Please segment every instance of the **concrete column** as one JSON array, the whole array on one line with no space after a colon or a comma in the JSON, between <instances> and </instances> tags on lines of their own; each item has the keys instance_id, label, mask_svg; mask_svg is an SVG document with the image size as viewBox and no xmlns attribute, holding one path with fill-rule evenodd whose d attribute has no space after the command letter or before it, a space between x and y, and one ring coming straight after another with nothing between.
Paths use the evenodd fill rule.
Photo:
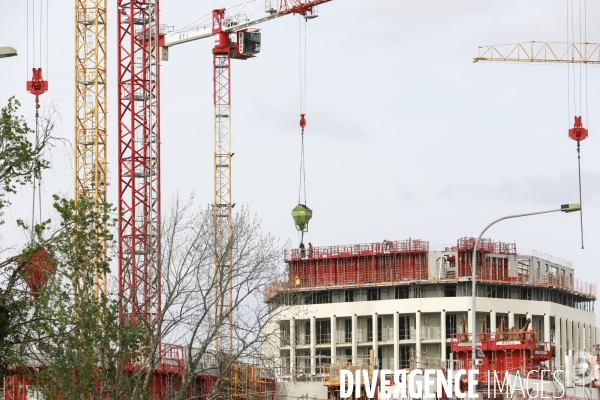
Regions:
<instances>
[{"instance_id":1,"label":"concrete column","mask_svg":"<svg viewBox=\"0 0 600 400\"><path fill-rule=\"evenodd\" d=\"M497 316L495 311L490 311L490 332L492 333L496 332L497 327L496 322Z\"/></svg>"},{"instance_id":2,"label":"concrete column","mask_svg":"<svg viewBox=\"0 0 600 400\"><path fill-rule=\"evenodd\" d=\"M373 355L375 362L375 366L378 366L377 360L378 356L378 328L379 330L378 323L378 316L377 312L372 314L373 338L372 343Z\"/></svg>"},{"instance_id":3,"label":"concrete column","mask_svg":"<svg viewBox=\"0 0 600 400\"><path fill-rule=\"evenodd\" d=\"M567 319L565 319L566 329L566 347L564 348L564 352L567 353L571 350L573 349L572 329L573 325L571 320Z\"/></svg>"},{"instance_id":4,"label":"concrete column","mask_svg":"<svg viewBox=\"0 0 600 400\"><path fill-rule=\"evenodd\" d=\"M574 354L579 351L580 351L580 337L579 326L579 322L575 321L573 321L573 345L572 349Z\"/></svg>"},{"instance_id":5,"label":"concrete column","mask_svg":"<svg viewBox=\"0 0 600 400\"><path fill-rule=\"evenodd\" d=\"M331 318L331 323L330 321L331 329L331 358L330 363L333 363L332 364L336 362L336 356L337 334L336 317L334 314Z\"/></svg>"},{"instance_id":6,"label":"concrete column","mask_svg":"<svg viewBox=\"0 0 600 400\"><path fill-rule=\"evenodd\" d=\"M550 342L550 315L546 314L544 314L544 332L543 341L546 342ZM537 339L540 340L541 338Z\"/></svg>"},{"instance_id":7,"label":"concrete column","mask_svg":"<svg viewBox=\"0 0 600 400\"><path fill-rule=\"evenodd\" d=\"M515 327L514 317L514 313L510 311L508 311L508 319L507 324L508 322L507 329L508 330L513 327Z\"/></svg>"},{"instance_id":8,"label":"concrete column","mask_svg":"<svg viewBox=\"0 0 600 400\"><path fill-rule=\"evenodd\" d=\"M582 324L582 336L581 334L582 340L581 338L582 346L582 350L589 352L589 340L587 334L588 327L587 324Z\"/></svg>"},{"instance_id":9,"label":"concrete column","mask_svg":"<svg viewBox=\"0 0 600 400\"><path fill-rule=\"evenodd\" d=\"M555 323L555 350L554 348L555 363L557 367L563 365L562 360L563 355L562 354L563 350L562 343L564 332L562 329L562 319L554 315Z\"/></svg>"},{"instance_id":10,"label":"concrete column","mask_svg":"<svg viewBox=\"0 0 600 400\"><path fill-rule=\"evenodd\" d=\"M473 333L472 320L472 313L471 309L469 309L467 315L467 322L466 320L467 332L469 333ZM476 331L476 326L475 328L475 333ZM461 331L460 333L462 333Z\"/></svg>"},{"instance_id":11,"label":"concrete column","mask_svg":"<svg viewBox=\"0 0 600 400\"><path fill-rule=\"evenodd\" d=\"M441 343L441 362L445 362L447 358L446 347L447 344L446 339L446 314L445 309L441 311L440 319L441 325L440 323L441 337L440 335Z\"/></svg>"},{"instance_id":12,"label":"concrete column","mask_svg":"<svg viewBox=\"0 0 600 400\"><path fill-rule=\"evenodd\" d=\"M296 321L293 317L290 321L290 371L294 376L295 374L296 362Z\"/></svg>"},{"instance_id":13,"label":"concrete column","mask_svg":"<svg viewBox=\"0 0 600 400\"><path fill-rule=\"evenodd\" d=\"M590 326L590 330L589 334L590 340L590 353L594 353L594 348L593 346L597 343L595 339L595 327L593 322Z\"/></svg>"},{"instance_id":14,"label":"concrete column","mask_svg":"<svg viewBox=\"0 0 600 400\"><path fill-rule=\"evenodd\" d=\"M420 362L421 342L421 314L420 310L417 310L415 314L415 328L416 344L415 348L417 353L417 362Z\"/></svg>"},{"instance_id":15,"label":"concrete column","mask_svg":"<svg viewBox=\"0 0 600 400\"><path fill-rule=\"evenodd\" d=\"M353 313L352 320L352 362L356 364L357 352L357 332L358 328L357 321L357 315Z\"/></svg>"},{"instance_id":16,"label":"concrete column","mask_svg":"<svg viewBox=\"0 0 600 400\"><path fill-rule=\"evenodd\" d=\"M316 319L313 315L310 320L310 358L311 374L314 375L316 374Z\"/></svg>"},{"instance_id":17,"label":"concrete column","mask_svg":"<svg viewBox=\"0 0 600 400\"><path fill-rule=\"evenodd\" d=\"M399 368L399 316L398 312L395 312L393 316L393 340L394 354L393 358L394 362L394 371L398 370Z\"/></svg>"},{"instance_id":18,"label":"concrete column","mask_svg":"<svg viewBox=\"0 0 600 400\"><path fill-rule=\"evenodd\" d=\"M594 327L593 325L589 325L588 335L589 351L591 353L593 353L593 344L595 344L594 340L593 339L593 331Z\"/></svg>"},{"instance_id":19,"label":"concrete column","mask_svg":"<svg viewBox=\"0 0 600 400\"><path fill-rule=\"evenodd\" d=\"M567 344L566 346L568 333L567 328L567 322L565 318L561 318L560 320L561 338L561 350L560 357L561 361L560 366L565 366L565 358L564 358L567 351Z\"/></svg>"}]
</instances>

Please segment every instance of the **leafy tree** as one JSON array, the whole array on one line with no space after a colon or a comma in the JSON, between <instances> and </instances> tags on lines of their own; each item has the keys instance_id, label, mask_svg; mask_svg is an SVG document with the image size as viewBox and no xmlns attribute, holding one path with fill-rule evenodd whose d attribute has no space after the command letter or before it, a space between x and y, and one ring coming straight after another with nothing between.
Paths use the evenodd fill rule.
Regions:
<instances>
[{"instance_id":1,"label":"leafy tree","mask_svg":"<svg viewBox=\"0 0 600 400\"><path fill-rule=\"evenodd\" d=\"M17 187L23 185L31 183L35 179L41 178L42 171L50 167L50 163L44 156L53 139L51 135L54 126L56 114L52 110L48 116L42 117L42 126L36 132L29 127L22 116L17 116L17 111L20 105L17 99L11 97L6 105L0 111L0 210L11 204L7 197L11 193L16 193ZM36 133L35 141L31 141L28 136Z\"/></svg>"},{"instance_id":2,"label":"leafy tree","mask_svg":"<svg viewBox=\"0 0 600 400\"><path fill-rule=\"evenodd\" d=\"M30 378L39 382L38 389L46 398L81 399L84 395L90 398L116 399L131 398L134 391L140 392L139 387L142 383L131 368L133 358L143 345L144 336L141 328L119 319L120 302L117 296L96 296L93 289L95 273L108 273L110 258L103 262L103 251L102 238L114 246L113 230L115 221L108 216L113 212L108 204L97 205L92 198L80 197L77 202L55 197L55 208L59 214L63 231L62 238L47 244L47 250L51 253L56 264L55 273L33 305L32 312L28 359L42 367ZM89 260L100 260L94 267Z\"/></svg>"}]
</instances>

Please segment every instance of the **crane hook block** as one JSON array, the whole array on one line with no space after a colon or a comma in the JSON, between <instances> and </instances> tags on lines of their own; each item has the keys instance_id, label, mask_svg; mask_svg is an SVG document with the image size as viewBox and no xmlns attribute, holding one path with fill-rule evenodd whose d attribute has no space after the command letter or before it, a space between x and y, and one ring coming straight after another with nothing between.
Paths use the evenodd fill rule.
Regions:
<instances>
[{"instance_id":1,"label":"crane hook block","mask_svg":"<svg viewBox=\"0 0 600 400\"><path fill-rule=\"evenodd\" d=\"M48 81L43 80L42 73L42 68L33 68L33 73L32 80L27 82L27 91L32 94L36 96L36 108L39 108L39 95L43 94L43 93L47 92L48 88Z\"/></svg>"},{"instance_id":2,"label":"crane hook block","mask_svg":"<svg viewBox=\"0 0 600 400\"><path fill-rule=\"evenodd\" d=\"M298 204L292 211L292 216L294 220L295 224L297 230L301 232L307 232L308 228L308 223L312 217L312 210L303 204Z\"/></svg>"},{"instance_id":3,"label":"crane hook block","mask_svg":"<svg viewBox=\"0 0 600 400\"><path fill-rule=\"evenodd\" d=\"M574 127L570 129L569 130L569 136L572 140L579 141L586 139L588 136L588 129L584 128L582 125L581 116L576 116L575 118Z\"/></svg>"},{"instance_id":4,"label":"crane hook block","mask_svg":"<svg viewBox=\"0 0 600 400\"><path fill-rule=\"evenodd\" d=\"M300 114L301 118L300 119L300 126L302 130L302 136L304 133L304 129L306 125L306 123L305 114Z\"/></svg>"}]
</instances>

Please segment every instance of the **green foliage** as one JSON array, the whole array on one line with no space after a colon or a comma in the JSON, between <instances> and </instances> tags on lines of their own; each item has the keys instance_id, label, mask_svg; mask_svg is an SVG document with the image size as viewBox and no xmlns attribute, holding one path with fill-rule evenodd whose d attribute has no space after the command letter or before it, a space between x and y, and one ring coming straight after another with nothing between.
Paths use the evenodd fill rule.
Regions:
<instances>
[{"instance_id":1,"label":"green foliage","mask_svg":"<svg viewBox=\"0 0 600 400\"><path fill-rule=\"evenodd\" d=\"M99 204L93 199L82 195L77 201L54 196L54 210L57 216L54 223L49 220L30 226L20 219L17 223L31 239L17 255L0 261L0 379L17 371L31 374L31 364L41 367L29 379L37 384L38 391L46 398L75 399L88 398L117 399L148 399L144 378L140 379L139 372L131 368L133 357L140 357L140 349L148 348L145 342L149 336L142 325L136 326L119 318L121 302L118 295L95 291L96 278L110 274L110 252L115 243L113 235L115 220L111 217L116 211L108 204ZM36 131L28 127L23 117L17 115L19 103L13 96L0 111L0 212L10 205L9 195L17 192L19 186L34 183L50 165L44 156L51 143L56 112L41 118L42 124L36 123ZM31 266L39 266L41 250L48 251L52 268L45 276L49 280L36 293L25 283L32 273Z\"/></svg>"},{"instance_id":2,"label":"green foliage","mask_svg":"<svg viewBox=\"0 0 600 400\"><path fill-rule=\"evenodd\" d=\"M144 343L148 337L142 325L135 326L119 318L120 297L95 291L95 277L110 273L110 258L105 257L105 250L114 248L113 229L116 221L109 216L115 211L107 204L97 204L92 198L82 197L75 201L54 196L54 208L58 215L58 226L53 226L49 220L34 226L35 239L24 248L9 267L15 282L0 291L0 364L0 376L13 373L15 367L22 371L30 371L25 367L32 362L42 366L30 379L37 384L38 390L45 398L80 399L84 397L110 399L147 399L148 395L138 371L131 370L132 358L139 355L140 350L147 347ZM53 272L48 282L35 298L31 297L21 279L28 261L42 248L52 256ZM28 233L32 229L20 220L19 225ZM44 240L50 231L53 235Z\"/></svg>"},{"instance_id":3,"label":"green foliage","mask_svg":"<svg viewBox=\"0 0 600 400\"><path fill-rule=\"evenodd\" d=\"M27 184L32 182L34 178L40 178L43 170L49 168L49 161L43 158L43 154L47 148L49 136L49 132L45 131L39 134L35 142L28 139L28 135L35 133L26 123L22 116L16 116L20 103L12 96L7 105L0 110L0 209L10 205L7 195L16 192L18 186Z\"/></svg>"},{"instance_id":4,"label":"green foliage","mask_svg":"<svg viewBox=\"0 0 600 400\"><path fill-rule=\"evenodd\" d=\"M33 310L33 327L38 345L34 357L40 357L40 363L46 363L48 368L41 368L34 378L40 383L38 390L47 398L80 399L86 394L91 398L133 398L133 392L140 392L139 387L142 383L126 366L130 364L130 359L143 345L144 333L140 327L132 326L119 318L119 298L94 291L95 277L110 272L110 259L104 259L104 248L114 246L114 239L111 230L115 222L109 215L113 211L108 204L96 204L92 198L80 197L77 202L55 197L55 208L61 217L61 228L66 229L62 239L51 243L46 247L57 260L57 272L51 285L47 285L43 294L36 302Z\"/></svg>"}]
</instances>

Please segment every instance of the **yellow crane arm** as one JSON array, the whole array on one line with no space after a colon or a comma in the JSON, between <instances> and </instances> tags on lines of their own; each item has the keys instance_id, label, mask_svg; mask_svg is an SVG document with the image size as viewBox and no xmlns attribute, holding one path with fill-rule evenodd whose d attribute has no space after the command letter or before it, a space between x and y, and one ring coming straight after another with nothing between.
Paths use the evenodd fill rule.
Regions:
<instances>
[{"instance_id":1,"label":"yellow crane arm","mask_svg":"<svg viewBox=\"0 0 600 400\"><path fill-rule=\"evenodd\" d=\"M530 62L567 63L579 63L600 64L600 43L548 42L531 41L517 43L487 46L479 46L479 55L472 59L474 63L480 61L497 61Z\"/></svg>"}]
</instances>

